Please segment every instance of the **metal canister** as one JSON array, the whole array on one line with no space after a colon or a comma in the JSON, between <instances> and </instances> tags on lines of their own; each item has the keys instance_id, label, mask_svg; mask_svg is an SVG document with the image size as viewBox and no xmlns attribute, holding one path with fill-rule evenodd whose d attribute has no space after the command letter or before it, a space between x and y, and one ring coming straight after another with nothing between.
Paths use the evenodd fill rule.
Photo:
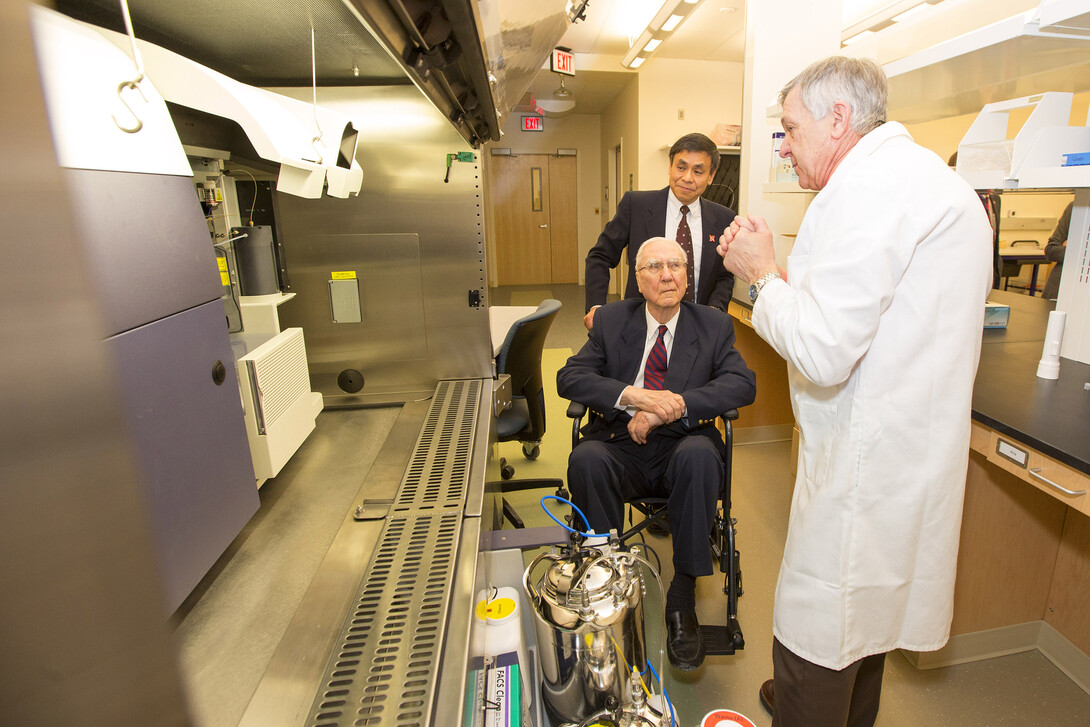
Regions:
<instances>
[{"instance_id":1,"label":"metal canister","mask_svg":"<svg viewBox=\"0 0 1090 727\"><path fill-rule=\"evenodd\" d=\"M636 560L626 552L612 552L606 545L605 552L596 548L573 548L567 552L540 554L524 572L524 583L532 608L543 682L542 691L546 708L559 721L578 722L609 707L627 702L630 669L645 670L646 654L642 601L643 591L642 576ZM543 561L549 563L540 579L533 583L531 575Z\"/></svg>"}]
</instances>

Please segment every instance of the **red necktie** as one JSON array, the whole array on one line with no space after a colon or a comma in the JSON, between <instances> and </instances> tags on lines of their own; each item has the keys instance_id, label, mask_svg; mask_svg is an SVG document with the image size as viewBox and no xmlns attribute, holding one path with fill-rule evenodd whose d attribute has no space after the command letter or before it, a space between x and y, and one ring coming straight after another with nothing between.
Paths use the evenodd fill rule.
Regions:
<instances>
[{"instance_id":1,"label":"red necktie","mask_svg":"<svg viewBox=\"0 0 1090 727\"><path fill-rule=\"evenodd\" d=\"M676 239L686 254L688 260L687 271L687 286L684 301L695 302L695 263L692 240L691 231L686 218L689 211L688 205L682 205L680 209L682 216L677 229Z\"/></svg>"},{"instance_id":2,"label":"red necktie","mask_svg":"<svg viewBox=\"0 0 1090 727\"><path fill-rule=\"evenodd\" d=\"M644 377L644 389L663 390L664 388L667 365L666 349L664 339L667 329L667 325L660 325L658 331L658 337L649 354L645 364Z\"/></svg>"}]
</instances>

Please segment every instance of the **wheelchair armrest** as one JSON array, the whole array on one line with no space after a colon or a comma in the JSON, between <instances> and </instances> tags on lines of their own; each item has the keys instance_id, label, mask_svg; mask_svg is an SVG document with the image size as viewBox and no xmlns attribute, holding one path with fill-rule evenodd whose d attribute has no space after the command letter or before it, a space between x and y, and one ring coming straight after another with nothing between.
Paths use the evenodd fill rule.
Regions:
<instances>
[{"instance_id":1,"label":"wheelchair armrest","mask_svg":"<svg viewBox=\"0 0 1090 727\"><path fill-rule=\"evenodd\" d=\"M587 405L575 401L571 401L567 409L567 416L573 420L571 440L571 444L572 450L579 443L580 431L582 420L587 411Z\"/></svg>"}]
</instances>

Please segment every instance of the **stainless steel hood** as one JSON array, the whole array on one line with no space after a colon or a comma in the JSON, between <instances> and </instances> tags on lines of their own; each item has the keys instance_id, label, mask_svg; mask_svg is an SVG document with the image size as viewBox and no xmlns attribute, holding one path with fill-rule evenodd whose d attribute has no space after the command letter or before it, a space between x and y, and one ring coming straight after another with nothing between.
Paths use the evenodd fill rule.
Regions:
<instances>
[{"instance_id":1,"label":"stainless steel hood","mask_svg":"<svg viewBox=\"0 0 1090 727\"><path fill-rule=\"evenodd\" d=\"M199 6L167 0L128 0L136 36L180 54L243 83L260 87L311 86L312 74L318 86L363 86L416 85L472 146L499 139L501 120L522 95L567 27L566 0L306 0L220 0ZM118 0L58 0L56 8L66 14L123 33ZM314 60L312 69L311 30L314 36Z\"/></svg>"}]
</instances>

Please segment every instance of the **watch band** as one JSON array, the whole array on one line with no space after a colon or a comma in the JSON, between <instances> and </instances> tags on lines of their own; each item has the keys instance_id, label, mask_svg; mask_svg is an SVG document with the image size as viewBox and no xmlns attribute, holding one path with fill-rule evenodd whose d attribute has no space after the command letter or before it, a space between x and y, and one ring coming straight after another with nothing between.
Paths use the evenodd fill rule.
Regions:
<instances>
[{"instance_id":1,"label":"watch band","mask_svg":"<svg viewBox=\"0 0 1090 727\"><path fill-rule=\"evenodd\" d=\"M754 290L753 301L754 303L765 285L774 279L781 278L780 272L771 272L761 277L754 285Z\"/></svg>"}]
</instances>

